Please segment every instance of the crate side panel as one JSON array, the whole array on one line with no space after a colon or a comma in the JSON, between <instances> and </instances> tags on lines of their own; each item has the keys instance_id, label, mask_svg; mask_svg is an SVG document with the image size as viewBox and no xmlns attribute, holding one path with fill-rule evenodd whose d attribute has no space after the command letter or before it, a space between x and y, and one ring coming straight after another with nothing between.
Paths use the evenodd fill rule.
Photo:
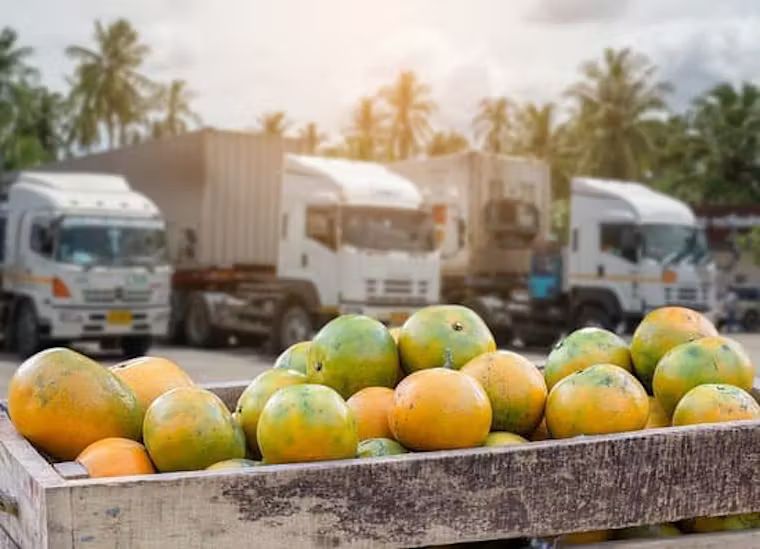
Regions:
<instances>
[{"instance_id":1,"label":"crate side panel","mask_svg":"<svg viewBox=\"0 0 760 549\"><path fill-rule=\"evenodd\" d=\"M344 545L361 547L416 546L524 536L536 536L664 522L697 516L760 511L760 485L753 481L760 458L760 430L756 422L632 433L624 435L535 443L519 447L411 455L400 459L362 460L304 465L263 467L233 474L185 473L118 481L71 481L74 539L92 539L98 543L165 547L236 543L254 539L269 547Z\"/></svg>"},{"instance_id":2,"label":"crate side panel","mask_svg":"<svg viewBox=\"0 0 760 549\"><path fill-rule=\"evenodd\" d=\"M7 501L12 501L18 510L16 514L0 512L0 529L18 545L24 547L38 547L47 545L47 532L45 510L46 486L60 484L63 480L31 445L17 433L4 410L0 407L0 496Z\"/></svg>"}]
</instances>

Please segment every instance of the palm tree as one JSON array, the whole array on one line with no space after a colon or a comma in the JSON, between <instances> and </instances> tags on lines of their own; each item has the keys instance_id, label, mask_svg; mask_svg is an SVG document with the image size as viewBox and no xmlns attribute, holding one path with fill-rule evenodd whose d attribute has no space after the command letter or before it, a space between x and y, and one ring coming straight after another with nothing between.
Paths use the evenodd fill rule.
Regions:
<instances>
[{"instance_id":1,"label":"palm tree","mask_svg":"<svg viewBox=\"0 0 760 549\"><path fill-rule=\"evenodd\" d=\"M38 84L39 72L25 62L32 53L32 48L17 46L18 35L13 29L5 28L0 31L0 169L20 169L55 159L61 148L61 131L64 112L62 99L59 94L51 92L45 87Z\"/></svg>"},{"instance_id":2,"label":"palm tree","mask_svg":"<svg viewBox=\"0 0 760 549\"><path fill-rule=\"evenodd\" d=\"M127 141L128 129L144 120L148 105L148 96L155 86L138 71L149 51L148 47L140 42L138 33L126 19L119 19L105 27L99 20L95 22L94 38L96 45L95 50L80 46L70 46L65 50L68 56L78 62L71 83L71 99L75 112L75 121L72 128L74 139L83 147L93 146L99 141L101 124L105 126L109 146L113 147L118 142L123 144Z\"/></svg>"},{"instance_id":3,"label":"palm tree","mask_svg":"<svg viewBox=\"0 0 760 549\"><path fill-rule=\"evenodd\" d=\"M685 152L680 168L681 178L677 184L682 194L698 192L701 199L708 202L737 203L760 203L760 87L746 82L737 88L727 83L719 84L703 95L694 100L692 109L687 114L687 127L686 137L681 139L681 151ZM671 170L679 172L679 165L672 165Z\"/></svg>"},{"instance_id":4,"label":"palm tree","mask_svg":"<svg viewBox=\"0 0 760 549\"><path fill-rule=\"evenodd\" d=\"M284 111L273 111L262 114L259 118L259 123L262 133L269 135L280 136L284 135L287 130L291 125L291 122L288 120Z\"/></svg>"},{"instance_id":5,"label":"palm tree","mask_svg":"<svg viewBox=\"0 0 760 549\"><path fill-rule=\"evenodd\" d=\"M580 157L577 171L599 176L626 179L637 179L642 173L646 160L652 149L650 135L650 120L665 109L664 96L669 89L668 85L655 79L656 68L645 56L635 53L629 48L618 50L608 48L604 52L602 60L586 62L581 68L583 79L569 88L567 94L575 103L574 124Z\"/></svg>"},{"instance_id":6,"label":"palm tree","mask_svg":"<svg viewBox=\"0 0 760 549\"><path fill-rule=\"evenodd\" d=\"M352 157L362 160L375 160L378 155L378 150L386 132L384 125L388 117L386 113L380 112L376 99L369 97L363 97L359 101L352 114L351 126L346 137L347 150L353 153Z\"/></svg>"},{"instance_id":7,"label":"palm tree","mask_svg":"<svg viewBox=\"0 0 760 549\"><path fill-rule=\"evenodd\" d=\"M483 98L479 105L479 111L473 121L476 138L483 140L483 149L488 152L495 153L503 153L507 151L510 138L509 133L511 122L510 118L511 102L504 97Z\"/></svg>"},{"instance_id":8,"label":"palm tree","mask_svg":"<svg viewBox=\"0 0 760 549\"><path fill-rule=\"evenodd\" d=\"M182 80L173 80L168 86L159 90L156 99L156 106L163 111L163 119L154 122L152 128L153 137L173 136L187 132L191 124L201 125L201 117L193 111L190 105L194 95L187 87L187 83Z\"/></svg>"},{"instance_id":9,"label":"palm tree","mask_svg":"<svg viewBox=\"0 0 760 549\"><path fill-rule=\"evenodd\" d=\"M16 31L8 27L4 27L0 33L0 100L4 100L9 87L14 83L36 77L38 74L37 70L27 65L26 60L32 55L33 51L31 47L20 47L16 45L18 38Z\"/></svg>"},{"instance_id":10,"label":"palm tree","mask_svg":"<svg viewBox=\"0 0 760 549\"><path fill-rule=\"evenodd\" d=\"M541 106L530 102L520 108L517 115L516 144L518 153L529 155L540 159L551 160L556 149L557 141L555 117L556 109L554 103L547 103Z\"/></svg>"},{"instance_id":11,"label":"palm tree","mask_svg":"<svg viewBox=\"0 0 760 549\"><path fill-rule=\"evenodd\" d=\"M380 96L388 105L390 113L389 157L393 159L406 159L412 154L417 152L426 136L430 133L429 117L435 109L435 104L429 97L431 87L419 81L415 73L411 71L404 71L399 74L395 83L380 90Z\"/></svg>"},{"instance_id":12,"label":"palm tree","mask_svg":"<svg viewBox=\"0 0 760 549\"><path fill-rule=\"evenodd\" d=\"M305 154L313 155L316 154L320 146L327 138L326 134L320 132L316 123L310 122L301 129L299 136L302 143Z\"/></svg>"},{"instance_id":13,"label":"palm tree","mask_svg":"<svg viewBox=\"0 0 760 549\"><path fill-rule=\"evenodd\" d=\"M470 148L470 144L466 137L460 133L452 130L448 132L442 131L438 131L434 133L427 145L426 150L428 156L437 156L451 154L467 150Z\"/></svg>"}]
</instances>

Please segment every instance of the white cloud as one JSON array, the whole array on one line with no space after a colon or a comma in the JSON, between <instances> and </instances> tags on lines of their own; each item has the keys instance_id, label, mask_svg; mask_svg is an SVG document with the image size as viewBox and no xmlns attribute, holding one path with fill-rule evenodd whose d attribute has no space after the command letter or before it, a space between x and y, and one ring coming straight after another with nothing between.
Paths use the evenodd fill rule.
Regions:
<instances>
[{"instance_id":1,"label":"white cloud","mask_svg":"<svg viewBox=\"0 0 760 549\"><path fill-rule=\"evenodd\" d=\"M186 79L197 94L196 106L207 123L222 127L250 127L263 110L285 109L299 124L313 119L334 133L345 126L351 108L361 95L373 93L404 68L411 68L432 85L434 98L440 106L435 122L467 130L480 98L502 94L522 100L555 100L576 77L580 62L598 56L604 47L633 46L662 66L662 76L673 79L678 91L672 101L679 106L717 80L755 78L760 75L760 44L755 40L760 23L760 3L752 1L672 0L667 2L595 0L404 0L392 0L383 3L346 0L224 0L216 3L203 0L140 0L105 2L98 0L25 0L4 11L4 23L17 28L23 43L33 45L46 82L60 90L72 68L62 49L70 43L89 44L95 17L108 22L121 15L133 22L154 52L145 69L151 77L165 81L178 77Z\"/></svg>"}]
</instances>

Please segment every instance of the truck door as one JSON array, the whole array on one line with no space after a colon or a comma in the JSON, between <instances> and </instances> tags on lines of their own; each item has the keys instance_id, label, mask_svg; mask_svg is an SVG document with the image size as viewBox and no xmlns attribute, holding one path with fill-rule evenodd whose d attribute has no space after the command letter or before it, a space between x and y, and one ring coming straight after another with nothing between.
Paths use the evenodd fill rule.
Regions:
<instances>
[{"instance_id":1,"label":"truck door","mask_svg":"<svg viewBox=\"0 0 760 549\"><path fill-rule=\"evenodd\" d=\"M621 308L627 312L640 310L639 287L638 251L638 233L635 225L628 223L619 223L601 222L599 233L599 254L591 266L600 281L604 281L604 285L615 293L620 301Z\"/></svg>"},{"instance_id":2,"label":"truck door","mask_svg":"<svg viewBox=\"0 0 760 549\"><path fill-rule=\"evenodd\" d=\"M301 252L298 257L299 268L307 279L311 280L316 287L322 306L337 306L341 275L337 260L338 242L338 210L336 206L307 205L305 211L304 236L302 240Z\"/></svg>"}]
</instances>

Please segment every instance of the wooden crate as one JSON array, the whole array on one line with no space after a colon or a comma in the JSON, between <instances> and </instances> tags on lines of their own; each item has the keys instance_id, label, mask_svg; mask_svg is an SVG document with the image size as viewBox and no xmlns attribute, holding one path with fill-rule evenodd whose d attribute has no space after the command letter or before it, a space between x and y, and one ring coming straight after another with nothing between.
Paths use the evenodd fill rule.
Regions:
<instances>
[{"instance_id":1,"label":"wooden crate","mask_svg":"<svg viewBox=\"0 0 760 549\"><path fill-rule=\"evenodd\" d=\"M624 434L532 443L523 446L414 454L403 457L258 467L241 471L189 472L108 479L75 479L68 464L54 467L17 433L4 412L0 414L0 547L118 547L193 548L247 546L272 548L323 547L411 547L490 539L557 535L561 533L657 523L698 516L760 511L760 482L755 482L760 468L760 421L652 430ZM747 531L665 539L607 543L604 547L760 547L760 531ZM232 408L244 385L222 384L209 387Z\"/></svg>"}]
</instances>

